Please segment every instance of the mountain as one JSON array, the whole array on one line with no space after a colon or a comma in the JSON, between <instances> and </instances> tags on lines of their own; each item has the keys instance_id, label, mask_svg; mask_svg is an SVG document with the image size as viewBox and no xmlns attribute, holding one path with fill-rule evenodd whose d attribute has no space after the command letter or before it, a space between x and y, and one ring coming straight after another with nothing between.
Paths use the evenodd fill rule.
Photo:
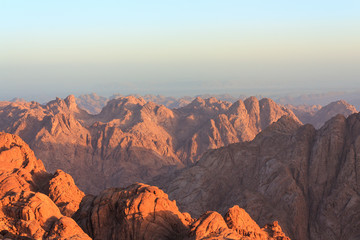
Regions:
<instances>
[{"instance_id":1,"label":"mountain","mask_svg":"<svg viewBox=\"0 0 360 240\"><path fill-rule=\"evenodd\" d=\"M157 182L168 194L171 199L176 199L181 211L187 211L196 217L206 210L211 210L225 213L228 208L236 204L243 208L261 225L276 219L291 238L300 240L331 239L359 239L360 233L360 179L358 175L360 168L360 114L353 114L347 118L341 115L336 116L330 120L321 128L317 131L312 125L301 125L289 117L284 117L261 132L253 141L233 144L219 149L208 151L196 164L180 171L175 176L165 177Z\"/></svg>"},{"instance_id":2,"label":"mountain","mask_svg":"<svg viewBox=\"0 0 360 240\"><path fill-rule=\"evenodd\" d=\"M308 123L312 124L315 128L319 128L328 120L332 117L336 116L337 114L341 114L347 117L352 114L357 112L356 108L352 105L349 104L345 101L341 100L339 101L333 102L323 107L313 115L313 116Z\"/></svg>"},{"instance_id":3,"label":"mountain","mask_svg":"<svg viewBox=\"0 0 360 240\"><path fill-rule=\"evenodd\" d=\"M87 111L91 114L98 114L108 101L109 100L105 97L100 96L95 93L90 93L92 94L88 94L80 95L77 99L76 97L76 102L79 107Z\"/></svg>"},{"instance_id":4,"label":"mountain","mask_svg":"<svg viewBox=\"0 0 360 240\"><path fill-rule=\"evenodd\" d=\"M232 207L224 217L216 212L207 212L198 219L194 219L187 213L182 213L178 210L175 201L170 201L165 193L157 187L141 184L135 184L123 189L116 188L104 190L99 196L85 196L75 185L70 175L58 170L55 174L51 174L46 171L41 161L37 159L27 144L15 135L0 133L0 239L71 239L113 239L136 240L195 239L269 239L290 240L283 232L277 222L267 225L261 229L244 210L236 206Z\"/></svg>"},{"instance_id":5,"label":"mountain","mask_svg":"<svg viewBox=\"0 0 360 240\"><path fill-rule=\"evenodd\" d=\"M286 108L291 110L298 118L302 123L306 124L311 122L314 116L322 107L321 105L304 105L306 104L300 105L296 105L298 106L288 104L284 106L286 107ZM331 118L331 116L328 120L327 118L324 123Z\"/></svg>"},{"instance_id":6,"label":"mountain","mask_svg":"<svg viewBox=\"0 0 360 240\"><path fill-rule=\"evenodd\" d=\"M307 123L312 124L315 128L319 128L323 126L326 121L338 114L342 114L346 117L352 114L357 112L356 108L352 105L343 100L338 100L340 101L333 102L323 107L319 105L315 105L311 106L307 105L294 106L290 105L286 105L286 108L292 110L302 123L307 124Z\"/></svg>"},{"instance_id":7,"label":"mountain","mask_svg":"<svg viewBox=\"0 0 360 240\"><path fill-rule=\"evenodd\" d=\"M75 177L75 182L87 193L97 193L108 187L126 186L135 182L149 182L154 176L165 174L192 164L199 160L200 156L209 149L218 148L235 142L252 140L261 130L284 115L289 116L298 121L295 115L289 110L276 104L270 99L263 98L259 101L254 97L249 98L244 101L240 100L232 104L212 98L206 99L197 98L184 107L172 110L160 105L131 96L114 99L109 101L99 114L93 116L77 106L75 97L71 95L64 100L59 98L44 105L34 102L20 102L10 103L0 108L0 131L16 134L25 140L44 162L46 168L52 172L59 168Z\"/></svg>"}]
</instances>

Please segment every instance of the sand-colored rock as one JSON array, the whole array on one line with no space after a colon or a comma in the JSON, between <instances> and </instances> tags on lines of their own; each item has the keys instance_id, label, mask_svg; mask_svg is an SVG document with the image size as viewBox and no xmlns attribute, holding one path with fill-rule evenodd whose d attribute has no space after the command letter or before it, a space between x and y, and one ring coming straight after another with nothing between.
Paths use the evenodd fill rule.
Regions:
<instances>
[{"instance_id":1,"label":"sand-colored rock","mask_svg":"<svg viewBox=\"0 0 360 240\"><path fill-rule=\"evenodd\" d=\"M151 182L154 176L166 174L197 162L203 153L210 149L218 148L233 143L251 140L264 128L284 115L297 119L293 113L269 99L258 100L252 97L244 101L240 100L234 103L220 101L215 98L203 99L199 97L186 106L176 109L172 109L131 96L111 99L98 115L91 115L78 107L74 96L71 95L65 99L58 98L44 105L33 102L14 102L0 109L0 130L21 136L31 147L39 158L43 160L46 168L52 172L61 169L73 176L78 186L87 193L97 193L108 187L123 187L136 182Z\"/></svg>"},{"instance_id":2,"label":"sand-colored rock","mask_svg":"<svg viewBox=\"0 0 360 240\"><path fill-rule=\"evenodd\" d=\"M276 221L281 225L285 233L293 239L305 240L326 239L357 239L360 235L359 225L360 194L359 196L360 182L357 173L359 168L360 144L360 114L353 114L346 119L343 115L338 115L326 123L321 129L317 130L311 125L302 126L290 118L282 118L264 130L251 142L232 144L226 147L207 152L197 164L181 171L172 180L159 181L164 183L161 187L169 194L170 199L176 199L180 210L189 212L193 217L197 217L207 210L215 210L223 214L232 206L236 204L247 211L260 226ZM273 236L284 237L276 233L277 223L265 228L274 232Z\"/></svg>"}]
</instances>

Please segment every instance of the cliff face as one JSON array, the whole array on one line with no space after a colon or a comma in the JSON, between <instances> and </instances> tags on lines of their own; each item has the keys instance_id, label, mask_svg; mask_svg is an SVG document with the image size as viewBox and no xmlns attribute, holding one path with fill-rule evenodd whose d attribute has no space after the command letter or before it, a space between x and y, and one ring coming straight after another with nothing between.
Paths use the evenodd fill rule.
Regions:
<instances>
[{"instance_id":1,"label":"cliff face","mask_svg":"<svg viewBox=\"0 0 360 240\"><path fill-rule=\"evenodd\" d=\"M210 151L204 155L202 159L193 166L180 171L172 181L167 179L164 188L171 198L177 200L180 209L187 211L196 217L206 210L214 210L224 213L236 203L243 208L261 225L277 219L291 238L300 240L311 239L357 239L360 235L359 225L360 193L360 179L357 174L359 169L360 143L360 114L354 114L346 118L340 115L331 119L320 129L316 131L312 125L301 126L296 122L289 118L284 117L263 131L251 142L232 144L226 147Z\"/></svg>"},{"instance_id":2,"label":"cliff face","mask_svg":"<svg viewBox=\"0 0 360 240\"><path fill-rule=\"evenodd\" d=\"M297 119L291 111L279 106L269 99L263 99L259 101L253 97L244 101L238 101L233 104L212 98L206 99L197 98L190 104L182 108L171 110L162 105L158 105L132 96L110 100L98 115L91 115L77 106L74 96L70 96L63 100L58 98L45 105L41 105L35 102L19 102L11 103L0 108L0 130L21 136L44 162L46 168L50 171L61 169L71 174L79 186L87 192L96 193L108 187L119 186L125 186L137 181L149 182L154 176L164 174L191 164L197 161L203 153L209 149L221 147L235 142L252 140L261 130L284 115Z\"/></svg>"},{"instance_id":3,"label":"cliff face","mask_svg":"<svg viewBox=\"0 0 360 240\"><path fill-rule=\"evenodd\" d=\"M200 219L194 219L187 213L183 213L178 210L175 201L170 201L167 195L159 188L143 184L135 184L123 189L107 189L97 196L86 196L77 188L71 176L58 169L54 175L46 172L41 161L36 158L28 146L17 136L4 133L0 133L0 239L91 239L86 233L94 239L125 239L140 240L155 239L159 240L172 239L230 239L272 239L277 236L281 239L288 240L276 222L261 229L244 210L236 206L230 209L225 219L218 213L214 212L204 214Z\"/></svg>"}]
</instances>

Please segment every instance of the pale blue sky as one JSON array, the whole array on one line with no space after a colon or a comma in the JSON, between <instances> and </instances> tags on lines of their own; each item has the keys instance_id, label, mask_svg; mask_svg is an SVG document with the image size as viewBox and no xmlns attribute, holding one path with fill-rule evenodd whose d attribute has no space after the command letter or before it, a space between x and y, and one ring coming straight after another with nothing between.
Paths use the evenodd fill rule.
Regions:
<instances>
[{"instance_id":1,"label":"pale blue sky","mask_svg":"<svg viewBox=\"0 0 360 240\"><path fill-rule=\"evenodd\" d=\"M121 1L61 0L0 0L0 100L20 97L39 100L58 96L63 97L71 93L76 95L91 92L107 95L117 92L125 94L134 93L144 94L187 95L206 93L261 94L268 92L299 90L336 90L359 89L360 67L360 1L315 1L265 0L261 1L221 0L184 0L180 1L164 0Z\"/></svg>"}]
</instances>

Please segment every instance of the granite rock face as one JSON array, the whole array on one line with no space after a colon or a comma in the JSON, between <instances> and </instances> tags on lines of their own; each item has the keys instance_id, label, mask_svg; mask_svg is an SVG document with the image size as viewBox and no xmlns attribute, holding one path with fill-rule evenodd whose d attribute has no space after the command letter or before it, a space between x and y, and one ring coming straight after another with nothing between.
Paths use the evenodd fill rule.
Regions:
<instances>
[{"instance_id":1,"label":"granite rock face","mask_svg":"<svg viewBox=\"0 0 360 240\"><path fill-rule=\"evenodd\" d=\"M229 207L237 204L248 212L256 222L263 226L269 222L278 221L290 238L302 240L312 239L358 239L360 235L359 223L360 195L360 179L357 174L360 166L360 114L354 114L346 118L342 115L338 115L330 120L321 128L317 130L311 125L300 125L290 118L284 117L264 130L251 142L232 144L226 147L209 151L194 165L178 172L175 177L167 178L162 187L171 199L176 199L180 210L187 211L195 217L199 216L205 211L211 210L225 213ZM267 227L276 230L276 224Z\"/></svg>"},{"instance_id":2,"label":"granite rock face","mask_svg":"<svg viewBox=\"0 0 360 240\"><path fill-rule=\"evenodd\" d=\"M163 174L195 163L205 151L233 143L251 140L264 128L284 115L297 119L291 111L274 103L271 99L257 100L254 96L243 101L239 100L233 104L212 98L206 99L197 98L184 107L172 110L162 105L158 105L133 96L117 98L109 101L99 114L92 115L77 107L75 96L70 96L63 100L59 98L44 105L33 102L14 102L0 107L0 131L16 134L25 140L44 163L46 168L52 172L61 169L75 178L75 182L87 193L96 193L108 187L126 186L135 182L149 182L154 176Z\"/></svg>"},{"instance_id":3,"label":"granite rock face","mask_svg":"<svg viewBox=\"0 0 360 240\"><path fill-rule=\"evenodd\" d=\"M78 209L81 199L70 193L80 191L75 185L69 185L74 182L70 176L65 180L58 182L58 175L54 175L47 173L41 161L37 159L29 146L18 137L14 135L4 133L0 133L0 231L4 238L17 239L90 239L69 215ZM63 204L67 201L72 204L71 207ZM58 208L62 206L63 214ZM57 189L60 186L64 187L69 186L65 188ZM63 201L56 201L63 198Z\"/></svg>"}]
</instances>

